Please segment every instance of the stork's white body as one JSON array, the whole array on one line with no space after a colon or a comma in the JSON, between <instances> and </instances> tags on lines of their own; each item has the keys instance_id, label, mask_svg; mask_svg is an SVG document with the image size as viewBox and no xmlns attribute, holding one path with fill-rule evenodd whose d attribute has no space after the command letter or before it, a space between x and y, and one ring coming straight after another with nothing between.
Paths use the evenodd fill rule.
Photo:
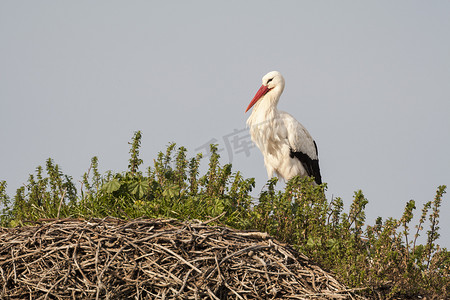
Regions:
<instances>
[{"instance_id":1,"label":"stork's white body","mask_svg":"<svg viewBox=\"0 0 450 300\"><path fill-rule=\"evenodd\" d=\"M284 89L284 79L279 72L273 71L263 77L263 84L247 109L253 108L252 112L247 121L249 127L252 140L256 144L263 154L268 176L270 178L276 175L286 180L288 180L297 175L303 176L313 176L318 184L322 182L318 162L318 154L316 144L307 130L294 118L290 114L277 110L277 104Z\"/></svg>"}]
</instances>

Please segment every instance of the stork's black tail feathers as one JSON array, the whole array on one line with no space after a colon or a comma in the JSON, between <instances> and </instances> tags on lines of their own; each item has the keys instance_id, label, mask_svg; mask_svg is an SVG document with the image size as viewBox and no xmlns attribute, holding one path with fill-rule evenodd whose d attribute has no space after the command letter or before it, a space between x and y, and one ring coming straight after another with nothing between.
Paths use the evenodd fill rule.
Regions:
<instances>
[{"instance_id":1,"label":"stork's black tail feathers","mask_svg":"<svg viewBox=\"0 0 450 300\"><path fill-rule=\"evenodd\" d=\"M295 157L300 160L307 173L309 177L314 177L316 183L318 184L322 184L322 180L320 172L319 164L319 160L317 159L313 159L308 155L300 151L298 152L293 152L291 149L290 155L291 159ZM318 152L316 143L314 142L315 147L316 149L316 153Z\"/></svg>"}]
</instances>

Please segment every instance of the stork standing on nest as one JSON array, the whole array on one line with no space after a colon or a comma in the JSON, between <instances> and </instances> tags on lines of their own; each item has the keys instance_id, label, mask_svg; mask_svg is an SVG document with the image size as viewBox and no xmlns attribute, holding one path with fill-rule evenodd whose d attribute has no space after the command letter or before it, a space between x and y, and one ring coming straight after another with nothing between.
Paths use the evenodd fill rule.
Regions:
<instances>
[{"instance_id":1,"label":"stork standing on nest","mask_svg":"<svg viewBox=\"0 0 450 300\"><path fill-rule=\"evenodd\" d=\"M276 71L271 71L262 78L262 85L248 106L245 112L253 107L252 112L246 123L250 128L251 138L261 151L264 157L265 164L269 179L276 175L283 178L286 181L297 175L314 177L316 183L321 185L322 182L319 165L317 145L309 133L304 126L288 113L278 110L277 105L285 85L285 81L282 75Z\"/></svg>"}]
</instances>

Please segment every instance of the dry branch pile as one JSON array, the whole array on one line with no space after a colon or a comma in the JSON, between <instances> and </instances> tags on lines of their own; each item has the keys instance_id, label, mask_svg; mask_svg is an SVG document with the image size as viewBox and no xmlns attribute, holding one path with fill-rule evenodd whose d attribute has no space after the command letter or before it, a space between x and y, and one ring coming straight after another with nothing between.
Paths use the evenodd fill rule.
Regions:
<instances>
[{"instance_id":1,"label":"dry branch pile","mask_svg":"<svg viewBox=\"0 0 450 300\"><path fill-rule=\"evenodd\" d=\"M56 220L37 226L7 229L0 228L0 299L81 299L215 299L348 299L359 298L320 268L310 263L306 257L260 232L244 232L217 226L210 226L205 223L184 223L174 220L141 220L127 221L108 218L87 220L67 219Z\"/></svg>"}]
</instances>

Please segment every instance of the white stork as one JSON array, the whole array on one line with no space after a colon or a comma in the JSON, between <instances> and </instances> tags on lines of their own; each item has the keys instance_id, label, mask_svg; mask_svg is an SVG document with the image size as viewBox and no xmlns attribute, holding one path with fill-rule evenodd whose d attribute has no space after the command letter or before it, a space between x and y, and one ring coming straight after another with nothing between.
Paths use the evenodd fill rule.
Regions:
<instances>
[{"instance_id":1,"label":"white stork","mask_svg":"<svg viewBox=\"0 0 450 300\"><path fill-rule=\"evenodd\" d=\"M262 78L262 85L245 111L246 113L253 105L254 107L251 114L246 123L250 128L251 138L261 151L264 157L265 164L269 178L273 177L275 173L278 177L282 177L286 181L297 175L304 176L313 176L317 185L322 183L319 165L317 145L307 130L296 120L290 114L277 110L277 105L285 85L285 81L282 75L276 71L271 71Z\"/></svg>"}]
</instances>

